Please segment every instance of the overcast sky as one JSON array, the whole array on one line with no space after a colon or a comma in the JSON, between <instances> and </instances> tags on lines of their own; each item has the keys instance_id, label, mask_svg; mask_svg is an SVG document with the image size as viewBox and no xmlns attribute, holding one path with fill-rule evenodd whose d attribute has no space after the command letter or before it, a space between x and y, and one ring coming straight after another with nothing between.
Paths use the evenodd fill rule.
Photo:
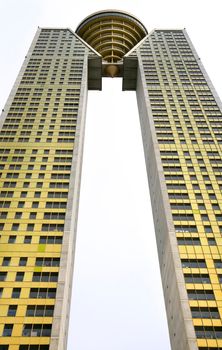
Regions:
<instances>
[{"instance_id":1,"label":"overcast sky","mask_svg":"<svg viewBox=\"0 0 222 350\"><path fill-rule=\"evenodd\" d=\"M77 245L73 291L73 297L68 350L170 350L157 257L143 152L135 92L121 92L121 79L105 79L103 83L103 92L89 92L82 180ZM1 0L0 5L1 20L0 29L1 54L0 59L0 107L3 107L38 26L43 27L69 27L74 30L83 18L96 11L113 8L129 12L138 17L150 32L154 28L186 28L219 94L222 92L222 72L221 63L222 59L221 38L221 0L204 1L200 0L173 1L169 0L138 1L116 0L61 1L51 0Z\"/></svg>"}]
</instances>

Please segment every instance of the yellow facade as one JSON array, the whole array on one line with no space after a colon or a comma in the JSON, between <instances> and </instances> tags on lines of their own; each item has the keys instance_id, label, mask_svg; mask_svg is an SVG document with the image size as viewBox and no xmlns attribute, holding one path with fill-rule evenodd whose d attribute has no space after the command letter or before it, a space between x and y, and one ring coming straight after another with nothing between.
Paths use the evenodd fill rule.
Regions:
<instances>
[{"instance_id":1,"label":"yellow facade","mask_svg":"<svg viewBox=\"0 0 222 350\"><path fill-rule=\"evenodd\" d=\"M4 121L0 135L0 166L1 170L0 199L0 223L1 231L0 264L0 350L45 350L49 349L60 264L64 226L68 196L79 104L83 63L84 47L69 30L39 29L16 83L16 87L11 94L2 117Z\"/></svg>"}]
</instances>

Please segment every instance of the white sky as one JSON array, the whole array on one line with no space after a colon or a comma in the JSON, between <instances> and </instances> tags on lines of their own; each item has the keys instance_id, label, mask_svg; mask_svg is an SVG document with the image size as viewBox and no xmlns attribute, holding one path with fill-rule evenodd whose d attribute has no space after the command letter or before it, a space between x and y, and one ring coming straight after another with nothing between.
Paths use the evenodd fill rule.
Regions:
<instances>
[{"instance_id":1,"label":"white sky","mask_svg":"<svg viewBox=\"0 0 222 350\"><path fill-rule=\"evenodd\" d=\"M79 219L72 310L70 322L70 333L68 350L170 350L157 258L142 146L136 100L134 92L121 92L121 79L106 79L103 83L103 92L89 92L89 94ZM221 15L222 5L221 0L204 1L200 0L175 1L171 0L133 1L120 0L116 1L100 0L64 1L48 0L1 0L0 5L1 20L0 29L1 54L0 59L0 109L3 107L38 26L43 27L68 27L75 29L83 18L96 11L113 8L129 12L138 17L150 32L154 28L186 28L220 96L222 85Z\"/></svg>"}]
</instances>

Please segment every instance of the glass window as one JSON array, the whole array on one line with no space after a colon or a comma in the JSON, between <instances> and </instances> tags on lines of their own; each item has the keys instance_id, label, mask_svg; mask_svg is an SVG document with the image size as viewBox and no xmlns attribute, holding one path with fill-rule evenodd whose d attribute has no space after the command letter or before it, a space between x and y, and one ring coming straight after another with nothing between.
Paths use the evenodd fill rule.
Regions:
<instances>
[{"instance_id":1,"label":"glass window","mask_svg":"<svg viewBox=\"0 0 222 350\"><path fill-rule=\"evenodd\" d=\"M30 244L32 240L32 236L25 236L24 239L24 244Z\"/></svg>"},{"instance_id":2,"label":"glass window","mask_svg":"<svg viewBox=\"0 0 222 350\"><path fill-rule=\"evenodd\" d=\"M199 290L195 289L197 290L187 290L189 300L215 300L214 294L212 290Z\"/></svg>"},{"instance_id":3,"label":"glass window","mask_svg":"<svg viewBox=\"0 0 222 350\"><path fill-rule=\"evenodd\" d=\"M12 298L19 298L20 297L21 289L22 288L13 288L12 294Z\"/></svg>"},{"instance_id":4,"label":"glass window","mask_svg":"<svg viewBox=\"0 0 222 350\"><path fill-rule=\"evenodd\" d=\"M24 277L24 272L17 272L16 275L16 281L23 281Z\"/></svg>"},{"instance_id":5,"label":"glass window","mask_svg":"<svg viewBox=\"0 0 222 350\"><path fill-rule=\"evenodd\" d=\"M213 238L208 238L208 244L211 246L215 246L216 244L216 240Z\"/></svg>"},{"instance_id":6,"label":"glass window","mask_svg":"<svg viewBox=\"0 0 222 350\"><path fill-rule=\"evenodd\" d=\"M4 256L2 265L5 266L9 266L11 261L11 258L9 257L5 257Z\"/></svg>"},{"instance_id":7,"label":"glass window","mask_svg":"<svg viewBox=\"0 0 222 350\"><path fill-rule=\"evenodd\" d=\"M17 311L17 305L9 305L8 310L7 316L15 316Z\"/></svg>"},{"instance_id":8,"label":"glass window","mask_svg":"<svg viewBox=\"0 0 222 350\"><path fill-rule=\"evenodd\" d=\"M0 272L0 281L5 281L7 276L7 272Z\"/></svg>"},{"instance_id":9,"label":"glass window","mask_svg":"<svg viewBox=\"0 0 222 350\"><path fill-rule=\"evenodd\" d=\"M9 337L12 335L13 325L14 324L5 324L2 336Z\"/></svg>"},{"instance_id":10,"label":"glass window","mask_svg":"<svg viewBox=\"0 0 222 350\"><path fill-rule=\"evenodd\" d=\"M14 235L10 235L8 241L8 243L15 243L16 239L16 236Z\"/></svg>"},{"instance_id":11,"label":"glass window","mask_svg":"<svg viewBox=\"0 0 222 350\"><path fill-rule=\"evenodd\" d=\"M26 266L27 262L27 257L21 257L19 261L19 266Z\"/></svg>"}]
</instances>

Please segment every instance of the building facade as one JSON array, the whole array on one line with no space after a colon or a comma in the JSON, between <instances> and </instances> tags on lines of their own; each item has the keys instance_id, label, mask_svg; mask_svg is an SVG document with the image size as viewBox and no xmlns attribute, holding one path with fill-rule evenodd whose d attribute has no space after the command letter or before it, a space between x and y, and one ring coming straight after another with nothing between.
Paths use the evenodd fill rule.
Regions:
<instances>
[{"instance_id":1,"label":"building facade","mask_svg":"<svg viewBox=\"0 0 222 350\"><path fill-rule=\"evenodd\" d=\"M222 276L222 207L221 203L222 175L221 126L222 110L220 101L185 30L154 30L149 34L141 22L129 14L117 11L102 11L86 18L77 28L76 32L66 28L39 28L1 116L0 149L1 188L0 193L0 222L1 234L0 257L0 350L66 350L72 280L83 146L87 91L91 89L102 90L102 76L123 77L123 90L136 90L152 205L159 258L172 350L210 350L222 349L222 294L221 290Z\"/></svg>"}]
</instances>

